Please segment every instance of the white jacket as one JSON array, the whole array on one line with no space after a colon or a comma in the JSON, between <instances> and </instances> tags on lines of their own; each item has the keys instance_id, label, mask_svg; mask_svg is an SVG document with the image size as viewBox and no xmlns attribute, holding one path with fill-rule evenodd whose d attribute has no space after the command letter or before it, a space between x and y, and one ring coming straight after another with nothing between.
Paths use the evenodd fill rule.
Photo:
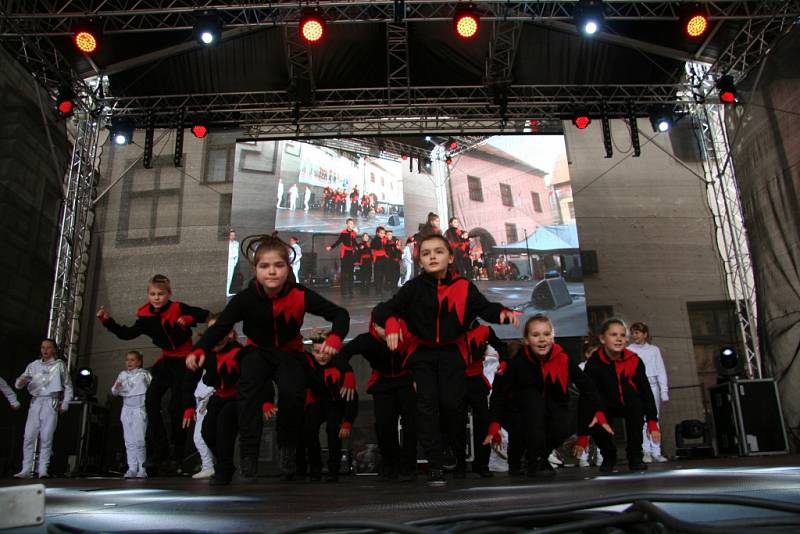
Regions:
<instances>
[{"instance_id":1,"label":"white jacket","mask_svg":"<svg viewBox=\"0 0 800 534\"><path fill-rule=\"evenodd\" d=\"M73 391L71 382L65 362L59 359L54 359L47 361L39 359L30 363L21 376L17 378L15 384L16 390L27 386L21 382L25 379L29 380L27 387L28 392L34 397L45 396L55 396L63 391L63 398L61 404L62 410L66 410L73 397Z\"/></svg>"},{"instance_id":2,"label":"white jacket","mask_svg":"<svg viewBox=\"0 0 800 534\"><path fill-rule=\"evenodd\" d=\"M662 401L669 400L668 387L668 379L662 356L659 348L646 342L645 344L633 344L629 345L628 349L636 353L642 360L645 365L646 374L654 390L658 390Z\"/></svg>"}]
</instances>

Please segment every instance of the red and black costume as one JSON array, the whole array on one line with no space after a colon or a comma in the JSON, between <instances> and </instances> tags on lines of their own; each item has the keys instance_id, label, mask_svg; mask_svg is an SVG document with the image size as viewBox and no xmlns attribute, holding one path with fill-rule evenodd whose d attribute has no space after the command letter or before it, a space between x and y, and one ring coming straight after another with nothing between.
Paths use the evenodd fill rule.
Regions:
<instances>
[{"instance_id":1,"label":"red and black costume","mask_svg":"<svg viewBox=\"0 0 800 534\"><path fill-rule=\"evenodd\" d=\"M341 266L341 292L342 296L352 296L353 292L353 282L354 266L356 259L356 249L358 244L357 237L357 233L353 230L344 229L339 235L337 239L330 247L332 249L339 245L340 264Z\"/></svg>"},{"instance_id":2,"label":"red and black costume","mask_svg":"<svg viewBox=\"0 0 800 534\"><path fill-rule=\"evenodd\" d=\"M356 218L358 214L359 208L359 192L357 188L354 188L352 192L351 192L349 196L350 204L350 215L352 218Z\"/></svg>"},{"instance_id":3,"label":"red and black costume","mask_svg":"<svg viewBox=\"0 0 800 534\"><path fill-rule=\"evenodd\" d=\"M356 250L356 255L357 259L356 263L359 267L359 273L358 277L362 293L367 295L372 281L373 267L373 261L370 241L365 242L362 238L358 243Z\"/></svg>"},{"instance_id":4,"label":"red and black costume","mask_svg":"<svg viewBox=\"0 0 800 534\"><path fill-rule=\"evenodd\" d=\"M442 436L443 426L446 436L456 436L463 432L466 415L464 400L466 395L465 371L467 364L457 345L477 316L489 322L499 323L501 314L505 309L502 305L489 302L471 282L456 273L447 272L443 279L438 279L425 272L404 284L390 300L377 305L373 312L374 323L385 328L387 335L399 332L399 317L404 319L411 334L418 340L419 346L408 356L407 363L412 372L417 389L417 427L420 441L432 470L439 476L445 460L445 446Z\"/></svg>"},{"instance_id":5,"label":"red and black costume","mask_svg":"<svg viewBox=\"0 0 800 534\"><path fill-rule=\"evenodd\" d=\"M277 418L277 436L282 455L282 467L286 473L294 473L295 447L300 437L306 386L305 355L300 331L306 312L323 317L333 324L326 342L338 350L349 329L349 315L347 311L300 284L288 280L278 296L268 296L261 285L254 278L248 287L234 296L216 321L195 345L195 350L203 350L207 357L214 346L226 336L237 322L242 321L244 334L248 337L247 345L241 352L241 377L238 383L237 407L239 420L240 446L243 475L255 476L262 429L261 403L266 382L274 380L278 389L280 408Z\"/></svg>"},{"instance_id":6,"label":"red and black costume","mask_svg":"<svg viewBox=\"0 0 800 534\"><path fill-rule=\"evenodd\" d=\"M453 250L454 260L454 266L457 272L463 276L471 278L472 267L469 257L470 242L469 237L465 236L463 230L450 226L445 232L444 236L450 244Z\"/></svg>"},{"instance_id":7,"label":"red and black costume","mask_svg":"<svg viewBox=\"0 0 800 534\"><path fill-rule=\"evenodd\" d=\"M499 339L492 328L486 325L475 325L462 339L458 344L461 353L468 363L465 373L466 379L466 406L471 409L473 418L473 441L474 459L472 463L472 470L484 477L490 476L489 467L490 447L482 444L483 440L487 434L489 425L489 397L492 387L484 374L484 361L487 348L491 346L497 351L500 362L505 366L508 356L508 349L506 343ZM457 460L457 471L462 473L465 468L465 451L463 447L454 444L462 444L466 441L466 437L463 433L454 439L453 449Z\"/></svg>"},{"instance_id":8,"label":"red and black costume","mask_svg":"<svg viewBox=\"0 0 800 534\"><path fill-rule=\"evenodd\" d=\"M398 286L401 273L402 249L398 248L399 240L393 239L388 241L386 246L387 254L389 259L388 268L387 284L386 289L390 294L394 292Z\"/></svg>"},{"instance_id":9,"label":"red and black costume","mask_svg":"<svg viewBox=\"0 0 800 534\"><path fill-rule=\"evenodd\" d=\"M388 281L391 261L388 255L388 237L380 237L376 235L371 242L371 247L373 263L375 292L376 296L381 296L388 285Z\"/></svg>"},{"instance_id":10,"label":"red and black costume","mask_svg":"<svg viewBox=\"0 0 800 534\"><path fill-rule=\"evenodd\" d=\"M559 344L554 344L547 357L539 358L528 346L524 346L514 359L510 359L504 373L496 375L491 398L490 416L492 421L489 433L497 435L511 403L515 404L521 418L519 431L523 432L529 477L553 471L547 459L551 451L562 444L568 436L568 383L573 381L580 393L578 416L579 428L586 428L595 414L600 424L605 423L605 417L599 407L598 393L592 382L569 357Z\"/></svg>"},{"instance_id":11,"label":"red and black costume","mask_svg":"<svg viewBox=\"0 0 800 534\"><path fill-rule=\"evenodd\" d=\"M154 344L163 351L151 370L152 380L145 397L145 406L147 415L148 467L154 467L169 454L170 442L172 446L172 458L179 464L184 458L186 433L181 427L184 408L195 406L192 391L187 398L185 382L191 376L185 365L185 358L191 349L192 327L198 323L206 323L208 310L173 301L169 301L157 310L148 303L138 309L136 322L131 326L120 325L110 317L101 323L119 339L130 340L143 335L150 337ZM161 411L161 400L165 393L172 389L169 408L170 430L168 438ZM185 326L178 324L178 319L183 319Z\"/></svg>"},{"instance_id":12,"label":"red and black costume","mask_svg":"<svg viewBox=\"0 0 800 534\"><path fill-rule=\"evenodd\" d=\"M626 433L626 451L629 465L642 469L642 421L646 420L648 431L659 430L656 404L646 375L644 363L634 352L624 349L619 359L613 360L606 355L604 348L600 347L592 358L587 361L584 372L592 381L598 390L602 408L608 418L621 417L625 419ZM592 436L600 449L604 459L603 466L613 466L617 460L616 448L610 435L596 426L589 429L585 425L579 428L578 444L584 447L588 445L588 433Z\"/></svg>"},{"instance_id":13,"label":"red and black costume","mask_svg":"<svg viewBox=\"0 0 800 534\"><path fill-rule=\"evenodd\" d=\"M336 481L341 467L342 443L339 433L342 428L351 429L358 412L358 397L357 393L351 400L344 400L339 392L342 387L357 388L353 372L349 365L341 365L332 361L325 365L320 365L311 354L306 353L306 371L308 375L308 387L306 393L303 437L304 451L307 455L310 476L312 480L320 478L322 465L319 431L323 421L326 426L328 453L328 481Z\"/></svg>"},{"instance_id":14,"label":"red and black costume","mask_svg":"<svg viewBox=\"0 0 800 534\"><path fill-rule=\"evenodd\" d=\"M416 426L416 396L411 371L404 367L403 363L415 343L402 320L400 325L404 341L396 351L391 351L377 333L374 327L374 323L370 323L369 333L360 334L344 346L336 357L348 362L355 354L361 354L370 364L372 372L365 390L373 396L376 435L383 463L381 473L384 478L393 479L399 476L405 479L413 477L416 472L417 435ZM398 440L398 421L402 423L402 441Z\"/></svg>"}]
</instances>

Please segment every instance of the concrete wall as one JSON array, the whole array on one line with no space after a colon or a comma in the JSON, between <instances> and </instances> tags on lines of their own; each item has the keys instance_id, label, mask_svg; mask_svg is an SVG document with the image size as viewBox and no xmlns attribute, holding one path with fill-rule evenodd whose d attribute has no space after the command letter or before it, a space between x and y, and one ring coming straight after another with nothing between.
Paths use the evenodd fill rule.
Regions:
<instances>
[{"instance_id":1,"label":"concrete wall","mask_svg":"<svg viewBox=\"0 0 800 534\"><path fill-rule=\"evenodd\" d=\"M643 321L649 325L656 345L661 348L670 379L671 399L663 412L666 452L674 451L674 424L690 417L703 420L702 394L698 380L686 302L725 300L723 277L713 238L712 220L706 204L701 165L697 162L675 160L673 142L692 133L685 129L672 135L654 135L647 119L639 121L643 156L634 159L616 149L613 159L605 159L600 121L595 121L585 130L577 130L568 123L564 125L570 163L570 174L581 249L597 251L599 272L585 277L587 306L613 306L614 313L630 322ZM612 134L617 146L630 146L628 127L623 121L611 121Z\"/></svg>"}]
</instances>

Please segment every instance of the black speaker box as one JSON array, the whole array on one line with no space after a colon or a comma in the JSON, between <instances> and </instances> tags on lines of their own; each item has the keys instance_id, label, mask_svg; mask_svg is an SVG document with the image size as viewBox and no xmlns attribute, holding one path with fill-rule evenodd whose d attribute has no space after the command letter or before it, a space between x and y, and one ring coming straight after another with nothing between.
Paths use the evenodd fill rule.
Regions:
<instances>
[{"instance_id":1,"label":"black speaker box","mask_svg":"<svg viewBox=\"0 0 800 534\"><path fill-rule=\"evenodd\" d=\"M531 301L536 307L544 309L555 309L572 304L572 299L566 284L563 278L550 278L542 280L536 284L532 292Z\"/></svg>"},{"instance_id":2,"label":"black speaker box","mask_svg":"<svg viewBox=\"0 0 800 534\"><path fill-rule=\"evenodd\" d=\"M591 274L595 274L599 272L599 268L598 263L597 254L595 250L580 250L580 257L582 272L585 275Z\"/></svg>"},{"instance_id":3,"label":"black speaker box","mask_svg":"<svg viewBox=\"0 0 800 534\"><path fill-rule=\"evenodd\" d=\"M756 455L783 454L788 452L788 442L776 383L771 379L740 380L735 378L730 382L709 388L715 425L718 453L747 456Z\"/></svg>"}]
</instances>

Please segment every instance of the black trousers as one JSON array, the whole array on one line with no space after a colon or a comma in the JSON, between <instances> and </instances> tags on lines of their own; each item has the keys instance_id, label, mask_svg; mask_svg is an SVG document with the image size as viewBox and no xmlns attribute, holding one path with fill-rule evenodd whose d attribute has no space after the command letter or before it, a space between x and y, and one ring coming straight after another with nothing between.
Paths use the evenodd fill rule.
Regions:
<instances>
[{"instance_id":1,"label":"black trousers","mask_svg":"<svg viewBox=\"0 0 800 534\"><path fill-rule=\"evenodd\" d=\"M354 263L355 262L354 257L350 254L346 254L341 259L340 263L341 267L341 295L352 295L353 291Z\"/></svg>"},{"instance_id":2,"label":"black trousers","mask_svg":"<svg viewBox=\"0 0 800 534\"><path fill-rule=\"evenodd\" d=\"M182 429L183 412L185 407L183 402L184 380L188 379L190 372L186 369L184 357L163 357L151 369L152 380L145 397L145 407L148 418L147 433L147 444L150 457L160 459L168 456L171 442L173 459L179 463L183 460L186 446L186 430ZM167 434L161 409L161 402L165 393L171 390L168 412L170 433Z\"/></svg>"},{"instance_id":3,"label":"black trousers","mask_svg":"<svg viewBox=\"0 0 800 534\"><path fill-rule=\"evenodd\" d=\"M507 459L510 471L521 469L522 462L522 458L525 452L524 432L524 428L521 415L516 408L511 408L504 416L502 426L508 431L508 436Z\"/></svg>"},{"instance_id":4,"label":"black trousers","mask_svg":"<svg viewBox=\"0 0 800 534\"><path fill-rule=\"evenodd\" d=\"M568 407L542 396L541 390L530 388L515 392L521 411L523 426L525 448L527 452L528 467L532 468L536 463L547 458L552 450L561 445L568 436Z\"/></svg>"},{"instance_id":5,"label":"black trousers","mask_svg":"<svg viewBox=\"0 0 800 534\"><path fill-rule=\"evenodd\" d=\"M445 445L443 434L448 437L448 441L455 440L455 436L463 435L466 422L465 402L466 382L464 374L465 366L464 361L455 347L432 349L419 349L408 359L417 389L417 429L420 443L431 469L441 469L444 461ZM460 442L462 449L464 441Z\"/></svg>"},{"instance_id":6,"label":"black trousers","mask_svg":"<svg viewBox=\"0 0 800 534\"><path fill-rule=\"evenodd\" d=\"M259 451L263 424L263 418L261 408L267 381L271 380L275 382L278 391L280 406L277 416L276 425L278 445L295 447L302 430L302 422L307 378L303 360L304 354L291 352L286 353L247 346L241 353L241 376L237 385L237 404L239 424L241 458L257 459Z\"/></svg>"},{"instance_id":7,"label":"black trousers","mask_svg":"<svg viewBox=\"0 0 800 534\"><path fill-rule=\"evenodd\" d=\"M234 457L235 440L238 434L238 410L236 397L222 398L215 395L209 399L206 413L201 432L203 439L213 454L215 461L215 474L221 478L232 478L235 470Z\"/></svg>"},{"instance_id":8,"label":"black trousers","mask_svg":"<svg viewBox=\"0 0 800 534\"><path fill-rule=\"evenodd\" d=\"M466 402L468 407L471 408L473 417L473 441L474 459L472 464L473 469L480 468L488 468L490 453L490 446L484 446L482 443L488 432L489 422L489 409L488 396L490 392L490 387L482 375L471 377L466 377ZM463 455L463 445L460 449ZM465 443L463 439L461 443Z\"/></svg>"},{"instance_id":9,"label":"black trousers","mask_svg":"<svg viewBox=\"0 0 800 534\"><path fill-rule=\"evenodd\" d=\"M626 453L629 463L640 463L643 457L642 448L642 426L644 418L644 412L640 399L634 395L625 398L625 405L620 409L607 409L606 416L609 421L613 418L620 417L625 419L626 445ZM598 424L590 429L590 434L601 451L604 461L612 463L616 462L617 454L613 436L608 433Z\"/></svg>"},{"instance_id":10,"label":"black trousers","mask_svg":"<svg viewBox=\"0 0 800 534\"><path fill-rule=\"evenodd\" d=\"M338 473L341 465L342 447L342 441L339 435L340 427L343 421L344 413L344 403L325 400L320 400L306 407L303 435L303 441L306 451L309 471L312 475L321 473L322 467L321 449L319 434L321 425L325 422L328 448L328 458L327 465L329 473Z\"/></svg>"},{"instance_id":11,"label":"black trousers","mask_svg":"<svg viewBox=\"0 0 800 534\"><path fill-rule=\"evenodd\" d=\"M358 279L361 287L362 293L368 294L372 283L372 279L373 265L371 261L362 261L360 266Z\"/></svg>"},{"instance_id":12,"label":"black trousers","mask_svg":"<svg viewBox=\"0 0 800 534\"><path fill-rule=\"evenodd\" d=\"M416 421L417 399L413 386L409 385L402 387L397 387L385 391L373 393L376 435L382 458L384 472L393 473L412 474L416 471L417 425ZM398 422L402 419L402 443L398 438Z\"/></svg>"},{"instance_id":13,"label":"black trousers","mask_svg":"<svg viewBox=\"0 0 800 534\"><path fill-rule=\"evenodd\" d=\"M381 295L386 288L388 283L390 260L385 257L379 256L375 258L374 267L374 284L376 295Z\"/></svg>"}]
</instances>

